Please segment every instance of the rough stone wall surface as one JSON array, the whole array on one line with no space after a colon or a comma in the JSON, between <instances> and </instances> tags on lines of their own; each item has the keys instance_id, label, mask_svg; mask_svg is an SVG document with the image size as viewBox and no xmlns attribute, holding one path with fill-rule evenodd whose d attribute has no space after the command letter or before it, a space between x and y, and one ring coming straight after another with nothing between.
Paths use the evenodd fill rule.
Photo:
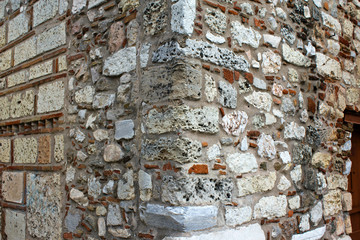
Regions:
<instances>
[{"instance_id":1,"label":"rough stone wall surface","mask_svg":"<svg viewBox=\"0 0 360 240\"><path fill-rule=\"evenodd\" d=\"M344 122L344 110L359 111L360 80L360 3L356 0L170 0L0 0L0 170L1 178L0 239L164 239L168 240L223 239L347 239L352 230L349 213L351 209L351 193L347 192L347 177L351 168L350 157L352 124Z\"/></svg>"}]
</instances>

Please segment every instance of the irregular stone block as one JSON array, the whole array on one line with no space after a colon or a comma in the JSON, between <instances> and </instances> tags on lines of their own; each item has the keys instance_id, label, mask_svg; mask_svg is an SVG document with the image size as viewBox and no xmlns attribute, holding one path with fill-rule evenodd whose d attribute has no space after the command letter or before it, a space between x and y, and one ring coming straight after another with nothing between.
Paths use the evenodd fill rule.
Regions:
<instances>
[{"instance_id":1,"label":"irregular stone block","mask_svg":"<svg viewBox=\"0 0 360 240\"><path fill-rule=\"evenodd\" d=\"M200 230L209 228L217 225L217 218L218 210L216 206L197 206L175 207L167 207L155 204L148 204L142 208L140 214L141 219L148 225L150 226L178 231L187 232L196 230Z\"/></svg>"},{"instance_id":2,"label":"irregular stone block","mask_svg":"<svg viewBox=\"0 0 360 240\"><path fill-rule=\"evenodd\" d=\"M14 18L9 21L8 26L8 42L10 42L16 39L26 32L28 32L29 24L29 18L26 13L26 11L25 11L21 13Z\"/></svg>"},{"instance_id":3,"label":"irregular stone block","mask_svg":"<svg viewBox=\"0 0 360 240\"><path fill-rule=\"evenodd\" d=\"M218 109L213 107L205 107L201 108L193 109L187 106L170 106L166 108L161 110L155 109L150 110L146 116L144 117L145 125L147 133L155 134L159 134L169 132L178 131L179 129L196 131L200 132L209 133L216 133L219 131L218 124Z\"/></svg>"},{"instance_id":4,"label":"irregular stone block","mask_svg":"<svg viewBox=\"0 0 360 240\"><path fill-rule=\"evenodd\" d=\"M299 208L300 208L301 204L300 206L300 196L296 196L294 197L293 197L288 200L288 204L290 209L295 210Z\"/></svg>"},{"instance_id":5,"label":"irregular stone block","mask_svg":"<svg viewBox=\"0 0 360 240\"><path fill-rule=\"evenodd\" d=\"M133 138L135 134L134 129L134 124L133 120L129 119L131 120L123 120L115 122L115 140L127 139L128 140Z\"/></svg>"},{"instance_id":6,"label":"irregular stone block","mask_svg":"<svg viewBox=\"0 0 360 240\"><path fill-rule=\"evenodd\" d=\"M325 194L323 200L324 211L324 215L327 216L335 215L336 214L342 210L342 195L340 190L331 190L333 191L329 191L329 193Z\"/></svg>"},{"instance_id":7,"label":"irregular stone block","mask_svg":"<svg viewBox=\"0 0 360 240\"><path fill-rule=\"evenodd\" d=\"M262 72L265 74L274 74L278 73L281 68L281 56L278 54L277 54L270 50L268 50L262 54L262 58L263 60L261 65L262 69Z\"/></svg>"},{"instance_id":8,"label":"irregular stone block","mask_svg":"<svg viewBox=\"0 0 360 240\"><path fill-rule=\"evenodd\" d=\"M329 27L329 28L334 30L337 34L341 34L342 32L341 25L339 21L335 18L328 14L323 11L321 13L323 24L324 26Z\"/></svg>"},{"instance_id":9,"label":"irregular stone block","mask_svg":"<svg viewBox=\"0 0 360 240\"><path fill-rule=\"evenodd\" d=\"M52 18L57 14L58 10L58 5L59 1L53 0L42 0L35 3L33 9L33 27L35 27L48 20Z\"/></svg>"},{"instance_id":10,"label":"irregular stone block","mask_svg":"<svg viewBox=\"0 0 360 240\"><path fill-rule=\"evenodd\" d=\"M178 2L174 3L171 7L171 15L172 13L171 22L171 28L173 32L176 32L182 34L191 35L193 31L196 12L196 0L179 0Z\"/></svg>"},{"instance_id":11,"label":"irregular stone block","mask_svg":"<svg viewBox=\"0 0 360 240\"><path fill-rule=\"evenodd\" d=\"M300 164L305 165L310 162L310 161L312 158L312 149L309 145L305 144L295 143L293 149L292 154L294 163L296 164Z\"/></svg>"},{"instance_id":12,"label":"irregular stone block","mask_svg":"<svg viewBox=\"0 0 360 240\"><path fill-rule=\"evenodd\" d=\"M32 90L28 90L25 92L17 93L12 95L10 106L10 116L11 118L15 118L27 116L34 114L34 104L35 98L34 91Z\"/></svg>"},{"instance_id":13,"label":"irregular stone block","mask_svg":"<svg viewBox=\"0 0 360 240\"><path fill-rule=\"evenodd\" d=\"M112 105L114 105L113 104L115 100L115 94L113 93L99 93L94 96L94 97L92 105L94 109L100 109L108 107Z\"/></svg>"},{"instance_id":14,"label":"irregular stone block","mask_svg":"<svg viewBox=\"0 0 360 240\"><path fill-rule=\"evenodd\" d=\"M254 211L254 218L265 218L272 219L278 217L282 217L286 215L287 203L287 201L286 196L282 195L278 197L272 196L266 197L262 197L256 205L255 204Z\"/></svg>"},{"instance_id":15,"label":"irregular stone block","mask_svg":"<svg viewBox=\"0 0 360 240\"><path fill-rule=\"evenodd\" d=\"M112 55L105 59L104 64L103 70L103 74L107 76L117 76L123 74L121 73L129 72L136 69L136 47L128 47L130 48L125 48L120 50L116 52Z\"/></svg>"},{"instance_id":16,"label":"irregular stone block","mask_svg":"<svg viewBox=\"0 0 360 240\"><path fill-rule=\"evenodd\" d=\"M2 175L2 195L4 199L5 200L10 202L19 203L19 204L23 203L24 185L24 172L3 172Z\"/></svg>"},{"instance_id":17,"label":"irregular stone block","mask_svg":"<svg viewBox=\"0 0 360 240\"><path fill-rule=\"evenodd\" d=\"M9 163L10 161L11 142L11 140L9 139L0 139L0 162ZM1 105L1 100L0 103Z\"/></svg>"},{"instance_id":18,"label":"irregular stone block","mask_svg":"<svg viewBox=\"0 0 360 240\"><path fill-rule=\"evenodd\" d=\"M258 139L257 142L258 148L258 152L259 156L267 158L270 160L274 159L276 155L277 149L276 151L275 143L273 139L270 135L265 135L267 134L262 133Z\"/></svg>"},{"instance_id":19,"label":"irregular stone block","mask_svg":"<svg viewBox=\"0 0 360 240\"><path fill-rule=\"evenodd\" d=\"M224 37L212 34L211 32L207 32L206 35L205 35L208 40L213 43L218 44L222 44L226 42L224 41L226 41Z\"/></svg>"},{"instance_id":20,"label":"irregular stone block","mask_svg":"<svg viewBox=\"0 0 360 240\"><path fill-rule=\"evenodd\" d=\"M6 29L6 25L4 23L1 27L0 25L0 47L3 47L6 43L6 31L5 33Z\"/></svg>"},{"instance_id":21,"label":"irregular stone block","mask_svg":"<svg viewBox=\"0 0 360 240\"><path fill-rule=\"evenodd\" d=\"M232 197L233 183L230 178L221 179L211 178L203 178L199 177L193 178L181 178L177 179L172 176L164 176L161 188L161 196L163 202L168 202L173 205L193 204L200 205L205 204L209 204L221 201L231 201Z\"/></svg>"},{"instance_id":22,"label":"irregular stone block","mask_svg":"<svg viewBox=\"0 0 360 240\"><path fill-rule=\"evenodd\" d=\"M264 40L264 44L265 43L271 44L269 45L274 48L278 48L279 45L281 40L281 37L276 36L268 34L264 34L263 36Z\"/></svg>"},{"instance_id":23,"label":"irregular stone block","mask_svg":"<svg viewBox=\"0 0 360 240\"><path fill-rule=\"evenodd\" d=\"M310 211L311 218L310 218L312 223L316 226L319 224L323 217L323 207L321 201L319 201Z\"/></svg>"},{"instance_id":24,"label":"irregular stone block","mask_svg":"<svg viewBox=\"0 0 360 240\"><path fill-rule=\"evenodd\" d=\"M131 169L124 174L123 175L123 179L119 180L118 185L117 191L117 195L120 200L131 200L135 198L135 195L133 171Z\"/></svg>"},{"instance_id":25,"label":"irregular stone block","mask_svg":"<svg viewBox=\"0 0 360 240\"><path fill-rule=\"evenodd\" d=\"M107 162L116 162L121 160L124 156L124 154L122 150L121 151L121 147L116 144L110 144L106 146L104 150L104 161Z\"/></svg>"},{"instance_id":26,"label":"irregular stone block","mask_svg":"<svg viewBox=\"0 0 360 240\"><path fill-rule=\"evenodd\" d=\"M232 22L231 23L231 32L233 39L240 45L238 46L242 46L242 44L246 44L249 45L254 48L258 48L259 46L259 42L262 36L258 31L252 29L251 27L247 28L239 22L238 21L234 21Z\"/></svg>"},{"instance_id":27,"label":"irregular stone block","mask_svg":"<svg viewBox=\"0 0 360 240\"><path fill-rule=\"evenodd\" d=\"M163 0L152 0L147 2L145 6L143 14L144 24L144 31L146 35L153 35L161 33L165 28L168 23L168 21L167 2Z\"/></svg>"},{"instance_id":28,"label":"irregular stone block","mask_svg":"<svg viewBox=\"0 0 360 240\"><path fill-rule=\"evenodd\" d=\"M11 49L10 49L6 51L1 53L0 56L1 61L0 64L0 71L4 71L10 68L11 66Z\"/></svg>"},{"instance_id":29,"label":"irregular stone block","mask_svg":"<svg viewBox=\"0 0 360 240\"><path fill-rule=\"evenodd\" d=\"M245 99L248 103L261 110L264 110L268 112L271 110L272 102L273 101L271 96L269 93L263 92L258 92L254 91L251 95L246 96Z\"/></svg>"},{"instance_id":30,"label":"irregular stone block","mask_svg":"<svg viewBox=\"0 0 360 240\"><path fill-rule=\"evenodd\" d=\"M14 141L14 162L16 163L20 163L24 164L25 163L35 163L37 158L38 144L37 139L33 137L26 137L24 138L15 138Z\"/></svg>"},{"instance_id":31,"label":"irregular stone block","mask_svg":"<svg viewBox=\"0 0 360 240\"><path fill-rule=\"evenodd\" d=\"M48 112L57 111L63 108L64 104L65 96L65 87L63 82L61 81L56 81L58 82L53 82L49 84L40 85L38 93L37 110L38 113L43 113Z\"/></svg>"},{"instance_id":32,"label":"irregular stone block","mask_svg":"<svg viewBox=\"0 0 360 240\"><path fill-rule=\"evenodd\" d=\"M235 154L231 154L227 157L226 162L229 167L231 171L237 174L241 174L251 172L256 172L258 168L258 165L256 159L254 155L250 153L233 153Z\"/></svg>"},{"instance_id":33,"label":"irregular stone block","mask_svg":"<svg viewBox=\"0 0 360 240\"><path fill-rule=\"evenodd\" d=\"M313 166L318 167L322 167L320 168L326 169L329 165L332 159L332 158L331 154L323 152L318 152L313 155L312 160L311 162Z\"/></svg>"},{"instance_id":34,"label":"irregular stone block","mask_svg":"<svg viewBox=\"0 0 360 240\"><path fill-rule=\"evenodd\" d=\"M292 236L292 240L307 240L312 239L317 240L321 239L324 235L326 230L326 226L324 226L319 228L318 228L311 231L306 232L302 234L296 234Z\"/></svg>"},{"instance_id":35,"label":"irregular stone block","mask_svg":"<svg viewBox=\"0 0 360 240\"><path fill-rule=\"evenodd\" d=\"M114 226L121 225L122 223L122 216L120 210L120 208L118 204L109 204L107 218L106 224L109 226Z\"/></svg>"},{"instance_id":36,"label":"irregular stone block","mask_svg":"<svg viewBox=\"0 0 360 240\"><path fill-rule=\"evenodd\" d=\"M37 54L40 54L66 44L66 27L65 22L63 22L58 25L47 30L37 35Z\"/></svg>"},{"instance_id":37,"label":"irregular stone block","mask_svg":"<svg viewBox=\"0 0 360 240\"><path fill-rule=\"evenodd\" d=\"M150 201L152 193L152 182L151 175L142 170L140 170L138 174L139 187L140 191L140 199L143 201Z\"/></svg>"},{"instance_id":38,"label":"irregular stone block","mask_svg":"<svg viewBox=\"0 0 360 240\"><path fill-rule=\"evenodd\" d=\"M259 175L255 176L245 177L242 178L237 180L238 196L239 197L240 197L260 192L264 192L272 190L274 188L277 177L276 176L276 172L271 172L267 175Z\"/></svg>"},{"instance_id":39,"label":"irregular stone block","mask_svg":"<svg viewBox=\"0 0 360 240\"><path fill-rule=\"evenodd\" d=\"M231 84L224 81L220 81L219 84L218 88L220 95L218 99L220 104L225 107L232 108L236 108L237 104L237 91L233 88Z\"/></svg>"},{"instance_id":40,"label":"irregular stone block","mask_svg":"<svg viewBox=\"0 0 360 240\"><path fill-rule=\"evenodd\" d=\"M299 51L293 49L285 43L283 43L282 47L282 51L283 57L285 61L293 64L299 66L305 67L309 67L311 64L311 59L305 56Z\"/></svg>"},{"instance_id":41,"label":"irregular stone block","mask_svg":"<svg viewBox=\"0 0 360 240\"><path fill-rule=\"evenodd\" d=\"M206 8L206 12L204 18L205 22L209 27L210 29L216 33L221 35L224 34L225 31L227 27L227 19L225 14L219 10L217 9L212 9Z\"/></svg>"},{"instance_id":42,"label":"irregular stone block","mask_svg":"<svg viewBox=\"0 0 360 240\"><path fill-rule=\"evenodd\" d=\"M90 177L88 180L88 195L96 199L101 193L101 188L102 186L100 182L97 178L93 177Z\"/></svg>"},{"instance_id":43,"label":"irregular stone block","mask_svg":"<svg viewBox=\"0 0 360 240\"><path fill-rule=\"evenodd\" d=\"M75 188L72 188L70 191L70 199L71 199L77 203L85 207L88 206L88 201L87 197L85 197L84 193Z\"/></svg>"},{"instance_id":44,"label":"irregular stone block","mask_svg":"<svg viewBox=\"0 0 360 240\"><path fill-rule=\"evenodd\" d=\"M189 237L166 237L162 240L202 240L206 239L217 240L225 240L223 239L232 240L255 240L253 239L260 240L265 240L265 234L261 227L258 223L247 226L234 229L229 229L218 231L201 233L195 234Z\"/></svg>"},{"instance_id":45,"label":"irregular stone block","mask_svg":"<svg viewBox=\"0 0 360 240\"><path fill-rule=\"evenodd\" d=\"M5 213L5 227L4 231L7 236L7 240L25 240L25 234L26 234L25 230L26 226L25 221L25 213L12 210L6 208Z\"/></svg>"},{"instance_id":46,"label":"irregular stone block","mask_svg":"<svg viewBox=\"0 0 360 240\"><path fill-rule=\"evenodd\" d=\"M217 95L217 89L215 80L213 79L211 75L205 74L205 94L207 102L213 102L214 100Z\"/></svg>"},{"instance_id":47,"label":"irregular stone block","mask_svg":"<svg viewBox=\"0 0 360 240\"><path fill-rule=\"evenodd\" d=\"M81 89L75 92L75 101L79 104L83 103L86 104L90 104L92 103L95 92L95 88L92 86L86 86Z\"/></svg>"},{"instance_id":48,"label":"irregular stone block","mask_svg":"<svg viewBox=\"0 0 360 240\"><path fill-rule=\"evenodd\" d=\"M350 192L346 192L342 194L343 210L346 211L351 211L352 209L352 194Z\"/></svg>"},{"instance_id":49,"label":"irregular stone block","mask_svg":"<svg viewBox=\"0 0 360 240\"><path fill-rule=\"evenodd\" d=\"M290 188L291 186L291 184L289 180L283 175L284 176L281 176L278 184L277 187L280 191L284 191Z\"/></svg>"},{"instance_id":50,"label":"irregular stone block","mask_svg":"<svg viewBox=\"0 0 360 240\"><path fill-rule=\"evenodd\" d=\"M286 139L290 139L301 140L305 137L305 132L306 134L305 128L302 126L298 126L298 124L294 122L291 122L285 126L284 134L284 138Z\"/></svg>"},{"instance_id":51,"label":"irregular stone block","mask_svg":"<svg viewBox=\"0 0 360 240\"><path fill-rule=\"evenodd\" d=\"M187 98L192 99L200 99L201 95L201 84L202 76L200 63L196 61L184 59L185 60L175 60L165 65L156 66L144 69L142 75L141 88L144 94L144 101L154 102L170 100Z\"/></svg>"},{"instance_id":52,"label":"irregular stone block","mask_svg":"<svg viewBox=\"0 0 360 240\"><path fill-rule=\"evenodd\" d=\"M82 11L86 6L87 1L85 0L74 0L72 6L72 14L76 14Z\"/></svg>"},{"instance_id":53,"label":"irregular stone block","mask_svg":"<svg viewBox=\"0 0 360 240\"><path fill-rule=\"evenodd\" d=\"M35 55L36 57L37 52L36 38L34 37L32 37L22 42L15 46L14 55L14 65L16 65L34 57ZM1 72L1 68L0 66L0 70Z\"/></svg>"},{"instance_id":54,"label":"irregular stone block","mask_svg":"<svg viewBox=\"0 0 360 240\"><path fill-rule=\"evenodd\" d=\"M35 174L29 172L27 175L27 214L27 229L30 235L35 238L58 239L62 237L62 215L61 206L62 195L60 179L60 174L56 173L49 174L39 173Z\"/></svg>"},{"instance_id":55,"label":"irregular stone block","mask_svg":"<svg viewBox=\"0 0 360 240\"><path fill-rule=\"evenodd\" d=\"M338 173L333 173L329 175L328 174L327 179L328 189L332 189L333 190L339 188L343 190L347 191L348 187L348 178L346 175L342 175Z\"/></svg>"},{"instance_id":56,"label":"irregular stone block","mask_svg":"<svg viewBox=\"0 0 360 240\"><path fill-rule=\"evenodd\" d=\"M252 211L251 207L247 206L245 207L238 208L232 207L225 207L225 213L226 225L233 226L241 225L242 224L251 221L252 217Z\"/></svg>"},{"instance_id":57,"label":"irregular stone block","mask_svg":"<svg viewBox=\"0 0 360 240\"><path fill-rule=\"evenodd\" d=\"M227 134L235 136L238 136L245 131L246 126L248 122L248 116L246 112L240 111L233 111L232 113L228 114L225 115L222 119L222 123L223 128Z\"/></svg>"},{"instance_id":58,"label":"irregular stone block","mask_svg":"<svg viewBox=\"0 0 360 240\"><path fill-rule=\"evenodd\" d=\"M321 53L316 53L316 67L319 74L334 78L339 80L341 79L343 74L342 73L341 66L339 62Z\"/></svg>"},{"instance_id":59,"label":"irregular stone block","mask_svg":"<svg viewBox=\"0 0 360 240\"><path fill-rule=\"evenodd\" d=\"M67 213L65 219L65 225L66 229L70 232L75 232L77 228L81 221L81 214L80 210L74 208L70 208L70 209Z\"/></svg>"}]
</instances>

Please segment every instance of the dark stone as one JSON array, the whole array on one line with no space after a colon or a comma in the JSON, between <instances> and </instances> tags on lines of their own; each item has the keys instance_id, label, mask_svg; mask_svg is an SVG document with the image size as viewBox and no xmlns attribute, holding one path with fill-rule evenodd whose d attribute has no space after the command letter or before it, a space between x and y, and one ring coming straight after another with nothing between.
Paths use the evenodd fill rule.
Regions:
<instances>
[{"instance_id":1,"label":"dark stone","mask_svg":"<svg viewBox=\"0 0 360 240\"><path fill-rule=\"evenodd\" d=\"M266 162L262 162L261 164L260 162L260 169L267 171L267 163Z\"/></svg>"},{"instance_id":2,"label":"dark stone","mask_svg":"<svg viewBox=\"0 0 360 240\"><path fill-rule=\"evenodd\" d=\"M303 185L304 183L304 188L308 189L309 190L315 191L317 188L317 170L316 170L312 168L308 168L304 170L304 180Z\"/></svg>"},{"instance_id":3,"label":"dark stone","mask_svg":"<svg viewBox=\"0 0 360 240\"><path fill-rule=\"evenodd\" d=\"M295 143L293 149L293 160L295 164L300 164L305 165L309 163L312 157L312 149L309 145L305 144Z\"/></svg>"},{"instance_id":4,"label":"dark stone","mask_svg":"<svg viewBox=\"0 0 360 240\"><path fill-rule=\"evenodd\" d=\"M290 44L294 44L296 37L295 38L295 33L292 28L289 25L285 24L284 25L281 30L282 31L280 31L282 35Z\"/></svg>"},{"instance_id":5,"label":"dark stone","mask_svg":"<svg viewBox=\"0 0 360 240\"><path fill-rule=\"evenodd\" d=\"M277 172L278 171L281 169L282 165L281 163L277 162L275 162L274 164L274 168Z\"/></svg>"},{"instance_id":6,"label":"dark stone","mask_svg":"<svg viewBox=\"0 0 360 240\"><path fill-rule=\"evenodd\" d=\"M288 238L289 238L295 234L297 229L297 223L296 219L291 219L287 220L282 223L281 223L283 230L284 235Z\"/></svg>"},{"instance_id":7,"label":"dark stone","mask_svg":"<svg viewBox=\"0 0 360 240\"><path fill-rule=\"evenodd\" d=\"M315 150L321 145L321 140L320 131L312 126L308 126L306 130L306 139L308 144Z\"/></svg>"},{"instance_id":8,"label":"dark stone","mask_svg":"<svg viewBox=\"0 0 360 240\"><path fill-rule=\"evenodd\" d=\"M312 8L312 16L314 20L319 21L320 19L320 12L318 8L314 5Z\"/></svg>"},{"instance_id":9,"label":"dark stone","mask_svg":"<svg viewBox=\"0 0 360 240\"><path fill-rule=\"evenodd\" d=\"M316 198L312 195L310 194L312 193L304 193L301 197L301 207L304 208L308 208L314 206L314 204L316 200Z\"/></svg>"},{"instance_id":10,"label":"dark stone","mask_svg":"<svg viewBox=\"0 0 360 240\"><path fill-rule=\"evenodd\" d=\"M338 172L340 173L344 173L343 172L345 169L345 163L343 159L342 158L334 157L333 160L334 166L333 164L333 169Z\"/></svg>"}]
</instances>

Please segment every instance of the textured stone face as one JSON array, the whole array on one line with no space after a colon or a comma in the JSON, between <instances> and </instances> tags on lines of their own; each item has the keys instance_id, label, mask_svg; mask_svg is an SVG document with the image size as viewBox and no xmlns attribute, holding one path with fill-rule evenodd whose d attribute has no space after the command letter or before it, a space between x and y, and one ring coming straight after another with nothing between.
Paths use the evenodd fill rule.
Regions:
<instances>
[{"instance_id":1,"label":"textured stone face","mask_svg":"<svg viewBox=\"0 0 360 240\"><path fill-rule=\"evenodd\" d=\"M240 47L243 43L249 45L254 48L258 48L259 46L259 42L261 38L261 34L251 28L247 28L239 22L235 21L231 23L231 32L234 39L235 40L236 40Z\"/></svg>"},{"instance_id":2,"label":"textured stone face","mask_svg":"<svg viewBox=\"0 0 360 240\"><path fill-rule=\"evenodd\" d=\"M196 0L180 0L171 6L171 16L172 14L171 23L171 27L172 31L177 32L181 34L191 35L193 31L196 9Z\"/></svg>"},{"instance_id":3,"label":"textured stone face","mask_svg":"<svg viewBox=\"0 0 360 240\"><path fill-rule=\"evenodd\" d=\"M338 212L342 210L342 207L341 194L340 190L332 190L324 196L323 206L324 208L324 214L325 216L329 216L337 214Z\"/></svg>"},{"instance_id":4,"label":"textured stone face","mask_svg":"<svg viewBox=\"0 0 360 240\"><path fill-rule=\"evenodd\" d=\"M247 195L256 193L269 191L273 189L275 185L276 177L276 173L274 172L270 172L270 174L266 175L260 175L248 177L244 177L238 180L237 181L238 193L238 197L246 196Z\"/></svg>"},{"instance_id":5,"label":"textured stone face","mask_svg":"<svg viewBox=\"0 0 360 240\"><path fill-rule=\"evenodd\" d=\"M218 34L221 34L225 32L227 25L226 19L226 15L219 10L211 9L207 8L206 10L205 19L205 23L208 25L211 30Z\"/></svg>"},{"instance_id":6,"label":"textured stone face","mask_svg":"<svg viewBox=\"0 0 360 240\"><path fill-rule=\"evenodd\" d=\"M10 42L14 40L20 36L28 31L28 23L29 19L25 12L23 12L10 21L9 20L8 32L9 30L8 37L8 42Z\"/></svg>"},{"instance_id":7,"label":"textured stone face","mask_svg":"<svg viewBox=\"0 0 360 240\"><path fill-rule=\"evenodd\" d=\"M232 207L226 207L225 209L225 213L226 225L233 226L240 225L244 223L249 222L252 218L252 211L251 207L247 206L245 207L238 208Z\"/></svg>"},{"instance_id":8,"label":"textured stone face","mask_svg":"<svg viewBox=\"0 0 360 240\"><path fill-rule=\"evenodd\" d=\"M218 88L219 92L220 95L218 99L220 104L224 106L225 107L232 108L236 108L237 104L237 91L232 86L232 85L226 82L220 80Z\"/></svg>"},{"instance_id":9,"label":"textured stone face","mask_svg":"<svg viewBox=\"0 0 360 240\"><path fill-rule=\"evenodd\" d=\"M62 224L61 217L61 202L62 196L60 184L60 174L56 173L52 174L37 174L29 173L27 176L27 212L26 216L27 228L31 236L37 238L42 238L55 239L61 237L61 228Z\"/></svg>"},{"instance_id":10,"label":"textured stone face","mask_svg":"<svg viewBox=\"0 0 360 240\"><path fill-rule=\"evenodd\" d=\"M33 21L34 26L40 25L42 23L52 18L56 15L58 11L58 7L59 3L58 1L48 0L42 0L40 1L39 1L34 4L33 13Z\"/></svg>"},{"instance_id":11,"label":"textured stone face","mask_svg":"<svg viewBox=\"0 0 360 240\"><path fill-rule=\"evenodd\" d=\"M281 56L277 54L272 51L267 51L262 54L263 61L261 67L262 65L262 70L264 74L272 74L276 73L280 70L281 66Z\"/></svg>"},{"instance_id":12,"label":"textured stone face","mask_svg":"<svg viewBox=\"0 0 360 240\"><path fill-rule=\"evenodd\" d=\"M342 77L342 73L341 66L339 62L325 55L320 53L316 53L316 61L317 69L319 73L336 79L340 79Z\"/></svg>"},{"instance_id":13,"label":"textured stone face","mask_svg":"<svg viewBox=\"0 0 360 240\"><path fill-rule=\"evenodd\" d=\"M5 212L5 233L7 236L9 240L25 240L25 234L26 234L25 230L26 226L25 217L25 213L20 212L8 209L6 209Z\"/></svg>"},{"instance_id":14,"label":"textured stone face","mask_svg":"<svg viewBox=\"0 0 360 240\"><path fill-rule=\"evenodd\" d=\"M2 175L2 195L5 200L10 202L19 203L23 203L24 185L24 172L3 172Z\"/></svg>"},{"instance_id":15,"label":"textured stone face","mask_svg":"<svg viewBox=\"0 0 360 240\"><path fill-rule=\"evenodd\" d=\"M226 160L226 162L229 166L230 170L237 174L239 174L251 172L256 172L258 168L258 165L256 159L254 155L250 153L242 153L244 154L239 153L236 153L229 155Z\"/></svg>"},{"instance_id":16,"label":"textured stone face","mask_svg":"<svg viewBox=\"0 0 360 240\"><path fill-rule=\"evenodd\" d=\"M252 94L245 97L245 100L252 105L257 108L261 110L265 110L269 112L271 110L272 100L271 95L267 93L262 92L258 92L254 91Z\"/></svg>"},{"instance_id":17,"label":"textured stone face","mask_svg":"<svg viewBox=\"0 0 360 240\"><path fill-rule=\"evenodd\" d=\"M39 89L37 105L37 111L40 113L55 111L59 110L64 106L65 92L65 87L63 82L62 81L58 81L50 84L40 86Z\"/></svg>"},{"instance_id":18,"label":"textured stone face","mask_svg":"<svg viewBox=\"0 0 360 240\"><path fill-rule=\"evenodd\" d=\"M311 64L311 59L305 56L299 51L295 50L290 47L285 43L283 43L282 48L282 53L284 60L297 66L309 67Z\"/></svg>"},{"instance_id":19,"label":"textured stone face","mask_svg":"<svg viewBox=\"0 0 360 240\"><path fill-rule=\"evenodd\" d=\"M10 153L11 149L10 144L11 144L10 139L0 139L0 161L3 162L10 162Z\"/></svg>"},{"instance_id":20,"label":"textured stone face","mask_svg":"<svg viewBox=\"0 0 360 240\"><path fill-rule=\"evenodd\" d=\"M37 36L37 54L39 54L56 48L66 43L66 27L64 22L50 29L45 31Z\"/></svg>"},{"instance_id":21,"label":"textured stone face","mask_svg":"<svg viewBox=\"0 0 360 240\"><path fill-rule=\"evenodd\" d=\"M37 142L36 138L32 137L28 137L24 138L16 138L14 141L14 147L15 145L14 152L14 162L17 163L35 163L37 159L38 142Z\"/></svg>"},{"instance_id":22,"label":"textured stone face","mask_svg":"<svg viewBox=\"0 0 360 240\"><path fill-rule=\"evenodd\" d=\"M247 112L239 111L235 111L231 113L226 115L222 118L222 124L223 128L227 134L230 134L234 136L238 136L241 134L240 133L244 132L248 121L248 115L245 113Z\"/></svg>"},{"instance_id":23,"label":"textured stone face","mask_svg":"<svg viewBox=\"0 0 360 240\"><path fill-rule=\"evenodd\" d=\"M278 197L273 196L265 197L261 198L254 208L254 218L266 218L270 219L278 217L281 217L286 215L287 203L286 196L282 195Z\"/></svg>"},{"instance_id":24,"label":"textured stone face","mask_svg":"<svg viewBox=\"0 0 360 240\"><path fill-rule=\"evenodd\" d=\"M316 167L321 167L325 169L328 167L332 158L332 156L328 153L318 152L313 155L311 163Z\"/></svg>"},{"instance_id":25,"label":"textured stone face","mask_svg":"<svg viewBox=\"0 0 360 240\"><path fill-rule=\"evenodd\" d=\"M147 3L145 7L143 17L144 17L145 33L147 35L154 35L159 33L163 31L167 23L168 19L168 15L166 10L167 6L167 5L166 1L162 0L152 0L148 2Z\"/></svg>"},{"instance_id":26,"label":"textured stone face","mask_svg":"<svg viewBox=\"0 0 360 240\"><path fill-rule=\"evenodd\" d=\"M260 137L257 142L258 148L258 154L262 157L263 157L267 158L271 160L274 159L277 151L275 145L274 141L270 135L267 135L263 133Z\"/></svg>"}]
</instances>

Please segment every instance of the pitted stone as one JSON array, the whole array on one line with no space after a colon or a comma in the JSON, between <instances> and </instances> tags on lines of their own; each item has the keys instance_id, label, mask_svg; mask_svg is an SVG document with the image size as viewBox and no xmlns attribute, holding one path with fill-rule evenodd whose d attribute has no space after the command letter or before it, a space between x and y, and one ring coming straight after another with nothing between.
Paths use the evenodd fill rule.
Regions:
<instances>
[{"instance_id":1,"label":"pitted stone","mask_svg":"<svg viewBox=\"0 0 360 240\"><path fill-rule=\"evenodd\" d=\"M218 88L219 92L219 97L218 99L220 104L225 107L232 108L236 108L237 104L237 91L233 88L231 84L224 81L220 81L219 84Z\"/></svg>"},{"instance_id":2,"label":"pitted stone","mask_svg":"<svg viewBox=\"0 0 360 240\"><path fill-rule=\"evenodd\" d=\"M258 165L256 159L254 155L250 153L234 153L232 154L231 154L227 157L226 162L228 165L230 170L236 174L241 174L251 172L256 172L258 168Z\"/></svg>"},{"instance_id":3,"label":"pitted stone","mask_svg":"<svg viewBox=\"0 0 360 240\"><path fill-rule=\"evenodd\" d=\"M278 197L273 196L265 197L261 198L254 208L254 218L266 218L271 219L285 216L286 215L287 205L287 201L286 196L282 195Z\"/></svg>"},{"instance_id":4,"label":"pitted stone","mask_svg":"<svg viewBox=\"0 0 360 240\"><path fill-rule=\"evenodd\" d=\"M262 36L258 31L254 30L250 27L251 28L247 28L239 22L235 21L231 23L231 32L233 39L240 45L238 46L242 46L242 44L246 44L249 45L254 48L258 48L259 47L259 43Z\"/></svg>"},{"instance_id":5,"label":"pitted stone","mask_svg":"<svg viewBox=\"0 0 360 240\"><path fill-rule=\"evenodd\" d=\"M247 177L241 177L243 178L237 180L238 196L238 197L242 197L248 195L261 192L266 192L271 190L274 188L277 177L276 176L276 172L270 172L269 174L265 175L259 175Z\"/></svg>"}]
</instances>

